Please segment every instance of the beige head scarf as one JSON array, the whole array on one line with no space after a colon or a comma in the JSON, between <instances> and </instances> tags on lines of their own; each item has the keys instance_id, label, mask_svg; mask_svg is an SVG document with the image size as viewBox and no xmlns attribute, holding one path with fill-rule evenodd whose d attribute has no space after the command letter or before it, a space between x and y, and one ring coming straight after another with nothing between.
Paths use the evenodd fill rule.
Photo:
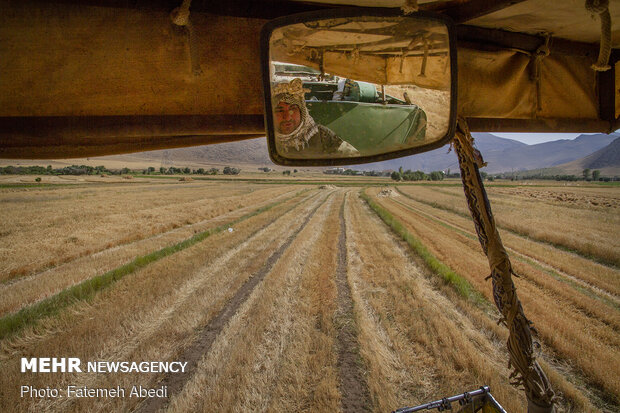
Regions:
<instances>
[{"instance_id":1,"label":"beige head scarf","mask_svg":"<svg viewBox=\"0 0 620 413\"><path fill-rule=\"evenodd\" d=\"M297 105L300 110L301 119L300 124L294 131L289 134L282 134L275 130L276 142L286 151L292 148L300 150L307 146L309 139L318 132L318 126L309 114L305 104L305 93L311 90L303 88L302 79L296 78L290 82L285 82L275 85L272 100L274 108L281 102Z\"/></svg>"}]
</instances>

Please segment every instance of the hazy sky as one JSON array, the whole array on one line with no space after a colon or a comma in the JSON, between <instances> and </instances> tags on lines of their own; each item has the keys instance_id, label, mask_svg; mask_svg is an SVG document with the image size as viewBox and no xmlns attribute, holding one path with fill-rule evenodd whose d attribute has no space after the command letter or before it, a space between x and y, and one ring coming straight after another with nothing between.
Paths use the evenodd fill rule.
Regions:
<instances>
[{"instance_id":1,"label":"hazy sky","mask_svg":"<svg viewBox=\"0 0 620 413\"><path fill-rule=\"evenodd\" d=\"M545 142L558 140L563 139L567 139L571 140L582 134L578 133L493 133L494 135L505 138L515 140L531 145Z\"/></svg>"}]
</instances>

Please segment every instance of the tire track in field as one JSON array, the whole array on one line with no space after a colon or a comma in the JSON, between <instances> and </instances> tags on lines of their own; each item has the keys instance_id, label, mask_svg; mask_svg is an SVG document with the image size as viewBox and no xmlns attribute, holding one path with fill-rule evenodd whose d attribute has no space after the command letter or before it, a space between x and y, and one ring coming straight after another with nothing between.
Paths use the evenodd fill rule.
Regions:
<instances>
[{"instance_id":1,"label":"tire track in field","mask_svg":"<svg viewBox=\"0 0 620 413\"><path fill-rule=\"evenodd\" d=\"M184 284L177 292L178 297L174 299L172 305L167 305L163 308L154 309L151 313L155 318L149 325L147 330L142 331L129 342L125 342L122 349L122 352L108 355L110 359L121 359L127 355L127 349L136 347L138 343L146 340L153 334L157 332L159 326L175 312L187 299L191 295L201 286L211 279L205 279L205 275L202 271L198 271L198 275ZM208 274L213 274L217 273L224 268L237 256L243 256L244 251L254 242L264 234L268 233L278 235L272 228L275 225L279 225L279 220L283 218L294 210L298 206L316 197L316 193L305 198L297 204L288 209L281 215L276 217L268 223L249 235L241 244L229 250L218 258L213 262L208 264ZM237 260L236 264L243 264L244 260ZM319 202L319 206L325 201ZM132 331L136 331L132 328L128 329Z\"/></svg>"},{"instance_id":2,"label":"tire track in field","mask_svg":"<svg viewBox=\"0 0 620 413\"><path fill-rule=\"evenodd\" d=\"M364 357L368 360L369 370L368 380L372 389L374 408L380 411L391 411L398 407L420 403L453 393L456 387L473 388L482 383L489 384L501 394L514 391L507 385L509 373L502 355L502 344L490 339L488 332L467 313L435 284L434 279L416 259L412 259L412 250L365 203L357 198L350 214L352 238L355 253L351 258L357 268L353 269L352 286L357 300L361 303L359 315L364 341ZM497 384L504 380L501 387ZM484 364L479 363L484 358Z\"/></svg>"},{"instance_id":3,"label":"tire track in field","mask_svg":"<svg viewBox=\"0 0 620 413\"><path fill-rule=\"evenodd\" d=\"M578 278L534 257L521 252L509 246L505 245L505 249L518 257L523 261L531 265L534 264L541 267L544 271L556 273L558 278L579 291L579 287L586 290L597 299L611 306L617 310L620 308L620 297L600 287ZM435 216L430 216L429 214L414 206L394 199L392 201L426 218L437 222L451 229L456 232L459 232L473 239L477 240L476 234L449 221ZM518 237L527 240L532 241L521 235L514 234ZM578 286L572 285L573 284L578 284Z\"/></svg>"},{"instance_id":4,"label":"tire track in field","mask_svg":"<svg viewBox=\"0 0 620 413\"><path fill-rule=\"evenodd\" d=\"M238 256L244 256L247 249L265 234L270 237L266 240L262 240L268 245L272 241L286 234L290 230L278 231L272 227L281 225L279 221L290 214L294 214L298 207L303 205L307 202L311 206L305 207L306 211L319 208L327 199L320 200L321 193L316 192L306 196L301 200L247 236L243 242L227 251L205 266L196 270L195 275L176 289L171 297L162 299L148 309L147 313L127 324L124 329L129 335L114 337L101 345L103 349L95 358L99 360L127 360L140 346L159 331L160 327L174 316L193 295L200 294L207 284L224 295L230 290L229 285L233 284L232 280L222 279L214 279L213 275L219 273L225 268ZM99 386L98 381L101 377L90 375L78 376L72 379L71 384L93 388ZM55 399L51 404L42 405L38 407L44 410L65 410L79 399ZM241 266L252 258L241 260L237 259L233 265ZM218 303L217 297L211 297L211 301ZM318 204L315 208L312 203Z\"/></svg>"},{"instance_id":5,"label":"tire track in field","mask_svg":"<svg viewBox=\"0 0 620 413\"><path fill-rule=\"evenodd\" d=\"M37 279L42 276L46 275L82 260L88 260L102 255L111 253L125 247L134 245L143 242L151 241L165 236L184 231L207 224L211 221L217 220L221 218L238 214L253 208L257 205L263 205L269 203L299 190L295 189L279 195L264 202L230 211L224 214L209 218L193 223L179 226L170 230L164 229L160 232L143 237L127 241L121 239L119 243L101 248L95 251L83 251L71 256L63 258L62 261L54 265L46 264L42 264L34 273L22 276L14 276L0 281L0 297L5 289L13 285ZM228 198L229 199L239 198L238 194ZM227 198L223 197L217 200L222 201ZM204 197L203 201L209 199ZM85 265L80 262L79 265Z\"/></svg>"},{"instance_id":6,"label":"tire track in field","mask_svg":"<svg viewBox=\"0 0 620 413\"><path fill-rule=\"evenodd\" d=\"M523 273L522 279L536 287L549 291L552 295L561 299L573 306L576 310L590 318L601 322L617 333L619 326L619 321L617 313L613 311L608 311L598 305L601 303L613 310L620 310L620 301L610 293L604 294L596 287L575 278L543 263L525 254L521 253L505 245L506 250L513 254L514 262L519 262L531 269L535 273L544 272L549 278L546 284L540 279L528 272ZM449 222L429 215L412 206L391 198L388 202L393 203L398 208L414 213L433 224L442 226L472 240L477 241L476 235ZM577 294L569 294L565 291L564 284L568 284Z\"/></svg>"},{"instance_id":7,"label":"tire track in field","mask_svg":"<svg viewBox=\"0 0 620 413\"><path fill-rule=\"evenodd\" d=\"M529 285L530 291L537 291L538 296L544 296L551 300L557 300L572 309L575 315L583 320L587 320L591 323L598 322L599 334L603 334L602 328L610 328L614 333L618 331L620 321L617 312L602 310L596 298L582 293L578 295L566 293L566 289L561 285L562 281L550 276L548 279L537 279L536 274L542 271L525 260L521 260L528 268L527 272L523 270L520 278ZM419 222L427 228L423 233L436 235L443 232L447 238L450 232L458 233L458 237L450 237L454 239L460 237L460 242L472 251L479 255L481 251L476 237L467 236L466 231L455 231L451 225L445 225L434 218L425 217L423 213L417 215L422 219L416 220L406 216L408 212L414 212L405 205L393 199L388 199L380 203L391 211L403 223L416 228L415 222ZM476 261L488 271L485 255L480 255L481 261ZM426 241L433 242L432 236L426 235ZM480 287L473 286L481 291ZM443 253L447 253L444 248ZM607 344L610 340L606 339Z\"/></svg>"},{"instance_id":8,"label":"tire track in field","mask_svg":"<svg viewBox=\"0 0 620 413\"><path fill-rule=\"evenodd\" d=\"M497 228L510 233L516 236L524 237L566 252L613 270L620 269L616 262L610 260L604 257L594 255L580 249L566 245L559 241L548 240L523 232L517 228L513 228L510 224L504 224L496 222ZM431 207L449 212L467 218L471 217L468 212L461 211L452 207L443 205L438 202L431 202L416 198L412 195L403 191L396 187L397 191L403 196L412 200Z\"/></svg>"},{"instance_id":9,"label":"tire track in field","mask_svg":"<svg viewBox=\"0 0 620 413\"><path fill-rule=\"evenodd\" d=\"M600 387L588 373L580 368L574 361L564 355L558 355L556 351L543 352L538 356L546 362L545 370L549 368L555 370L555 374L559 375L583 394L579 395L602 411L614 411L619 406L612 393ZM506 250L518 256L517 259L529 265L536 270L544 271L553 277L568 284L578 292L590 296L600 294L591 298L598 299L618 311L618 296L598 286L593 285L584 280L578 279L548 264L542 262L526 254L521 253L506 246ZM406 202L402 202L392 198L391 201L400 205L429 220L434 221L461 234L477 240L477 235L461 226L446 219L442 219L431 215L427 212ZM603 323L617 333L618 325L614 323L613 312L607 311L603 314L613 318L607 319L601 315L594 314L584 306L571 300L575 306L581 309L586 315ZM519 234L511 234L514 236L531 242L544 244L551 248L556 248L552 245L531 239ZM525 279L540 288L549 288L540 285L536 278ZM561 401L563 388L561 383L555 383ZM454 211L445 210L448 214L457 215ZM408 196L404 196L411 201L420 202ZM570 285L572 280L582 285ZM597 262L591 262L597 266L603 266ZM565 276L569 280L562 280L560 276ZM579 409L589 410L577 404ZM586 259L578 255L579 259ZM555 276L549 272L556 272ZM575 398L572 403L577 403ZM568 390L569 394L574 390ZM569 252L563 251L565 253L573 254Z\"/></svg>"},{"instance_id":10,"label":"tire track in field","mask_svg":"<svg viewBox=\"0 0 620 413\"><path fill-rule=\"evenodd\" d=\"M578 260L582 260L589 263L590 265L611 271L617 272L618 269L612 265L602 263L595 259L578 253L578 251L571 250L567 250L566 247L543 240L538 239L498 225L498 228L515 237L521 239L568 254ZM396 187L397 191L406 198L411 201L424 205L433 209L443 211L450 215L463 218L470 222L471 217L468 213L462 212L452 208L445 207L438 203L420 200ZM594 288L605 290L603 287L591 285ZM594 271L601 270L596 268L592 270ZM611 291L610 294L615 295Z\"/></svg>"},{"instance_id":11,"label":"tire track in field","mask_svg":"<svg viewBox=\"0 0 620 413\"><path fill-rule=\"evenodd\" d=\"M235 219L252 210L256 210L270 203L277 202L279 198L283 198L298 190L292 190L264 202L245 207L211 218L177 228L126 244L118 245L85 257L79 257L72 261L50 269L31 275L10 280L0 284L0 297L8 297L9 300L0 299L0 316L16 311L23 307L34 303L93 276L114 268L131 262L136 256L171 245L182 240L184 236L190 236L194 233L200 232L205 230L204 226L211 224L215 227L228 219ZM45 276L45 282L49 283L52 277L62 277L71 272L72 268L78 267L75 272L84 266L88 266L90 261L100 257L109 261L109 266L104 262L92 267L92 271L85 274L81 277L74 277L66 282L59 282L56 288L37 293L37 287L40 287L40 280ZM128 254L123 254L124 261L118 262L118 249L132 247ZM20 298L20 303L10 302L12 296L23 297L24 295L28 298ZM162 239L161 243L157 243L158 239Z\"/></svg>"},{"instance_id":12,"label":"tire track in field","mask_svg":"<svg viewBox=\"0 0 620 413\"><path fill-rule=\"evenodd\" d=\"M159 383L168 387L169 393L168 401L161 398L146 398L135 411L142 413L149 413L154 412L167 405L170 399L181 391L184 386L192 377L197 369L199 361L210 349L214 341L240 307L250 296L256 286L262 281L289 246L306 226L324 201L312 209L301 224L268 259L258 272L252 275L220 311L203 329L193 344L186 349L177 360L188 363L185 373L175 375L167 374ZM331 196L331 192L326 198Z\"/></svg>"},{"instance_id":13,"label":"tire track in field","mask_svg":"<svg viewBox=\"0 0 620 413\"><path fill-rule=\"evenodd\" d=\"M613 349L617 347L618 337L605 320L598 317L593 317L576 306L567 304L567 300L560 297L551 289L541 289L534 281L525 279L524 283L517 285L522 293L521 298L532 314L538 314L537 326L540 340L548 346L542 356L549 359L555 365L559 365L555 361L567 362L576 367L573 377L567 376L563 377L578 387L582 387L584 382L589 387L601 389L602 399L610 403L617 404L614 398L617 393L614 388L618 382L610 378L615 372L617 364L614 358L616 353ZM404 225L415 229L417 221L409 217L402 216ZM428 228L424 231L435 234L447 230L438 228L436 232ZM549 311L557 308L557 300L563 303L560 311ZM587 349L578 355L573 354L576 349ZM598 404L595 400L587 396L592 403ZM398 208L403 208L394 203L389 203ZM573 328L567 328L567 324L572 324ZM577 331L583 331L588 333L581 334ZM567 370L560 368L559 372ZM607 368L600 368L603 364ZM614 316L610 312L609 317Z\"/></svg>"},{"instance_id":14,"label":"tire track in field","mask_svg":"<svg viewBox=\"0 0 620 413\"><path fill-rule=\"evenodd\" d=\"M338 241L338 251L336 277L338 309L336 315L336 323L339 327L337 336L338 342L338 364L340 375L340 391L342 396L341 406L344 413L370 411L370 395L367 382L359 365L359 344L357 335L351 291L347 278L347 247L346 224L344 215L346 196L342 202L339 215L340 229Z\"/></svg>"},{"instance_id":15,"label":"tire track in field","mask_svg":"<svg viewBox=\"0 0 620 413\"><path fill-rule=\"evenodd\" d=\"M350 235L347 239L348 244L347 253L348 274L351 282L350 287L356 310L357 323L359 327L358 336L360 343L360 354L366 361L368 371L366 376L374 404L375 409L381 408L381 403L377 401L379 390L375 386L371 386L370 379L379 371L381 376L385 377L381 384L381 390L388 395L388 402L383 405L391 406L389 410L398 405L396 400L397 394L402 393L399 388L408 386L412 379L407 375L404 363L397 351L395 344L381 322L381 318L364 296L370 291L377 292L382 291L374 286L370 286L362 279L361 274L367 267L362 260L361 253L362 234L360 228L355 225L359 221L357 207L351 204L345 212L345 222ZM370 353L379 362L375 364L368 354ZM375 217L371 215L366 216L371 220ZM353 199L350 203L356 203L357 199ZM425 370L419 374L428 374ZM424 386L417 386L419 390Z\"/></svg>"},{"instance_id":16,"label":"tire track in field","mask_svg":"<svg viewBox=\"0 0 620 413\"><path fill-rule=\"evenodd\" d=\"M336 286L332 278L337 266L337 233L327 237L324 233L338 224L338 210L332 206L338 203L332 197L317 213L295 239L262 282L256 288L218 336L209 351L201 360L197 371L179 394L171 400L168 410L174 412L199 411L311 411L339 411L337 359L335 348L336 331L332 329L329 349L328 364L326 374L332 376L333 385L325 389L320 378L311 383L307 382L303 376L297 378L307 385L305 394L310 393L311 401L296 403L297 408L290 409L275 407L278 390L295 394L294 384L287 380L286 372L282 371L289 347L295 345L295 334L300 333L299 318L308 315L299 301L305 277L315 277L319 271L326 272L321 277L333 286L328 286L331 311L325 316L333 318L336 302ZM330 410L309 408L310 405L324 405L325 403L334 405ZM316 328L316 318L310 321L310 328ZM321 366L325 361L318 364L310 363L323 372ZM324 248L330 248L329 259L325 256ZM321 260L326 258L330 261L326 268ZM317 354L311 349L311 358ZM304 362L300 361L302 370Z\"/></svg>"}]
</instances>

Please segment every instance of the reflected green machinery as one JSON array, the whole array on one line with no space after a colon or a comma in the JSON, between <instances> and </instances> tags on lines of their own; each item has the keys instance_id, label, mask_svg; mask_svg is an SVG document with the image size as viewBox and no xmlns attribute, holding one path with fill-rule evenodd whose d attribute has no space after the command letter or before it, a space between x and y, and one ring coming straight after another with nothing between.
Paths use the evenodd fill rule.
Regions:
<instances>
[{"instance_id":1,"label":"reflected green machinery","mask_svg":"<svg viewBox=\"0 0 620 413\"><path fill-rule=\"evenodd\" d=\"M348 142L361 152L381 152L381 148L387 148L392 149L402 147L408 147L417 142L423 142L426 134L426 114L421 108L414 104L410 104L388 95L383 98L377 91L373 84L346 80L350 85L349 92L339 100L332 99L337 92L338 85L334 83L322 82L305 82L304 87L312 90L306 94L306 105L310 114L316 122L326 126L344 140Z\"/></svg>"},{"instance_id":2,"label":"reflected green machinery","mask_svg":"<svg viewBox=\"0 0 620 413\"><path fill-rule=\"evenodd\" d=\"M302 79L304 88L310 90L305 95L306 107L315 122L327 127L343 140L349 143L362 153L382 153L382 147L387 151L419 145L423 143L426 135L427 117L425 112L416 104L379 92L375 84L322 74L317 70L304 66L280 63L275 65L275 74L286 78L297 77Z\"/></svg>"}]
</instances>

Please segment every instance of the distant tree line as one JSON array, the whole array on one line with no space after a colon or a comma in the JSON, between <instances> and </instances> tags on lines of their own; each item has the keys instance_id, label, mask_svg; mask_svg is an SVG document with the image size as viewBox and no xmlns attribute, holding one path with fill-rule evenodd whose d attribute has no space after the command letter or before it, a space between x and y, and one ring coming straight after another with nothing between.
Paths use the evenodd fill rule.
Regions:
<instances>
[{"instance_id":1,"label":"distant tree line","mask_svg":"<svg viewBox=\"0 0 620 413\"><path fill-rule=\"evenodd\" d=\"M370 170L372 171L363 171L363 175L366 176L388 176L388 174L384 172L380 171Z\"/></svg>"},{"instance_id":2,"label":"distant tree line","mask_svg":"<svg viewBox=\"0 0 620 413\"><path fill-rule=\"evenodd\" d=\"M236 168L227 166L223 168L223 174L228 175L236 175L240 173L241 169Z\"/></svg>"},{"instance_id":3,"label":"distant tree line","mask_svg":"<svg viewBox=\"0 0 620 413\"><path fill-rule=\"evenodd\" d=\"M0 167L0 175L95 175L106 174L111 175L134 174L157 174L155 167L149 167L145 169L133 170L126 167L119 169L108 169L104 166L73 165L60 168L53 168L50 164L46 167L40 166L12 166ZM158 173L161 175L174 175L183 174L187 175L191 174L198 175L218 175L220 170L217 168L204 169L206 168L191 169L188 167L183 168L171 167L160 167ZM240 173L241 169L233 167L227 166L223 170L223 174L230 175L236 175Z\"/></svg>"},{"instance_id":4,"label":"distant tree line","mask_svg":"<svg viewBox=\"0 0 620 413\"><path fill-rule=\"evenodd\" d=\"M341 167L333 168L324 170L323 173L326 174L344 175L351 176L386 176L384 177L391 176L389 172L370 170L372 171L363 171L350 169L346 169Z\"/></svg>"},{"instance_id":5,"label":"distant tree line","mask_svg":"<svg viewBox=\"0 0 620 413\"><path fill-rule=\"evenodd\" d=\"M282 174L286 176L290 176L291 175L291 171L289 170L284 170L283 169ZM293 173L297 173L298 171L299 170L295 169L294 168Z\"/></svg>"},{"instance_id":6,"label":"distant tree line","mask_svg":"<svg viewBox=\"0 0 620 413\"><path fill-rule=\"evenodd\" d=\"M190 175L188 174L211 175L216 175L220 172L218 168L213 168L206 170L204 168L194 169L190 169L189 167L181 168L171 167L167 168L163 167L159 167L159 174L164 175L176 175L183 174ZM146 174L153 174L156 168L150 167L147 170L143 171Z\"/></svg>"},{"instance_id":7,"label":"distant tree line","mask_svg":"<svg viewBox=\"0 0 620 413\"><path fill-rule=\"evenodd\" d=\"M518 180L545 180L566 181L570 182L579 181L597 181L601 182L620 181L620 177L616 176L612 177L606 176L602 176L600 170L591 170L587 168L583 170L581 175L569 174L543 174L542 172L534 173L530 173L524 172L520 174L512 172L508 173L497 174L495 178L504 179L508 179L513 181Z\"/></svg>"},{"instance_id":8,"label":"distant tree line","mask_svg":"<svg viewBox=\"0 0 620 413\"><path fill-rule=\"evenodd\" d=\"M106 173L107 174L121 174L123 170L112 171L102 166L98 166L94 167L85 165L76 165L66 166L62 168L53 168L49 164L47 167L37 166L12 166L0 167L0 174L27 175L93 175Z\"/></svg>"},{"instance_id":9,"label":"distant tree line","mask_svg":"<svg viewBox=\"0 0 620 413\"><path fill-rule=\"evenodd\" d=\"M398 171L392 171L391 178L396 181L424 181L422 180L431 181L439 181L444 179L445 175L444 171L433 171L427 174L419 170L415 171L407 170L405 172L401 166Z\"/></svg>"}]
</instances>

